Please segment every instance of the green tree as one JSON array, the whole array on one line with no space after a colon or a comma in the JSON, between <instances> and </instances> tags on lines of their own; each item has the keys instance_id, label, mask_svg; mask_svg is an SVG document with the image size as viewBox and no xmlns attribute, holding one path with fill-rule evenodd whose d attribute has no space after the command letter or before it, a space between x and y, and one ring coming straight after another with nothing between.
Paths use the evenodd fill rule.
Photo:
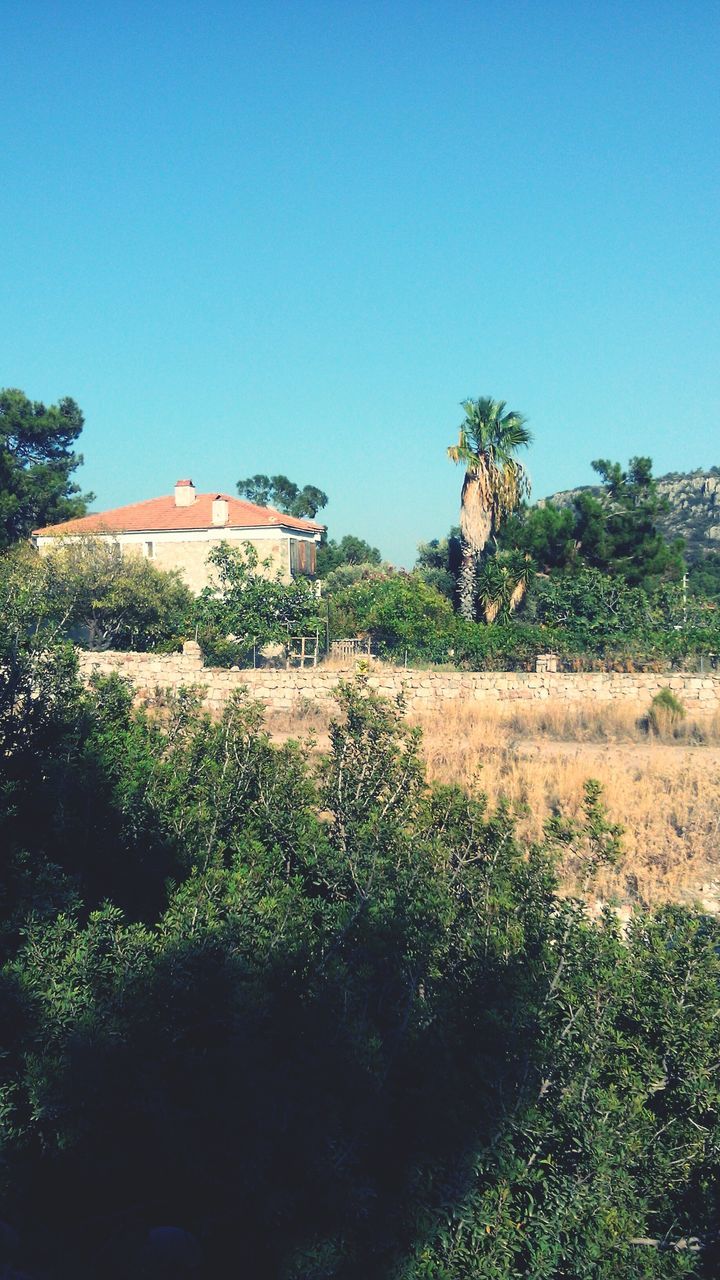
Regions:
<instances>
[{"instance_id":1,"label":"green tree","mask_svg":"<svg viewBox=\"0 0 720 1280\"><path fill-rule=\"evenodd\" d=\"M668 1280L717 1274L718 1101L720 926L711 916L679 907L637 911L626 927L557 891L557 860L570 861L585 888L598 868L621 856L620 833L604 812L598 784L588 783L579 820L554 817L540 843L524 849L505 805L492 813L482 795L426 783L419 732L362 680L341 686L325 758L296 743L272 745L256 704L238 696L217 719L204 715L188 691L164 703L162 716L133 709L130 691L116 678L82 691L37 619L43 602L13 577L0 597L10 623L7 655L46 652L48 699L2 747L0 902L0 1111L2 1216L21 1238L12 1270L53 1280L180 1274L182 1263L149 1251L148 1226L173 1222L195 1236L195 1274L248 1274L314 1280L518 1280Z\"/></svg>"},{"instance_id":2,"label":"green tree","mask_svg":"<svg viewBox=\"0 0 720 1280\"><path fill-rule=\"evenodd\" d=\"M256 644L262 645L271 642L286 642L289 634L310 634L322 625L318 599L311 583L304 577L285 583L280 572L271 574L271 560L260 562L257 552L250 542L236 548L224 543L210 552L208 562L216 571L217 585L203 589L195 603L194 617L198 627L198 639L208 655L216 651L221 657L222 647L217 649L218 643L231 636L239 651L247 653ZM233 661L243 654L238 652Z\"/></svg>"},{"instance_id":3,"label":"green tree","mask_svg":"<svg viewBox=\"0 0 720 1280\"><path fill-rule=\"evenodd\" d=\"M546 502L541 505L521 509L509 517L500 529L497 540L500 550L519 550L529 555L539 571L546 573L556 570L568 570L577 564L579 552L576 537L576 515L574 509L558 507L550 502Z\"/></svg>"},{"instance_id":4,"label":"green tree","mask_svg":"<svg viewBox=\"0 0 720 1280\"><path fill-rule=\"evenodd\" d=\"M118 543L89 537L58 540L57 546L42 558L42 571L45 576L48 603L68 634L71 630L76 640L92 649L117 648L143 651L170 640L180 640L189 630L194 598L182 581L180 572L163 572L145 558L124 553Z\"/></svg>"},{"instance_id":5,"label":"green tree","mask_svg":"<svg viewBox=\"0 0 720 1280\"><path fill-rule=\"evenodd\" d=\"M456 599L462 558L461 532L459 527L452 527L446 537L419 544L415 568L418 573L427 584L433 586L454 603Z\"/></svg>"},{"instance_id":6,"label":"green tree","mask_svg":"<svg viewBox=\"0 0 720 1280\"><path fill-rule=\"evenodd\" d=\"M664 578L677 578L682 572L683 564L680 544L669 545L657 529L657 517L669 504L658 495L656 482L652 476L652 460L647 457L633 457L626 472L619 464L602 459L594 461L592 465L603 481L604 488L599 497L585 491L576 501L575 535L582 557L588 565L625 580L630 585L649 590Z\"/></svg>"},{"instance_id":7,"label":"green tree","mask_svg":"<svg viewBox=\"0 0 720 1280\"><path fill-rule=\"evenodd\" d=\"M480 567L477 580L477 596L487 624L497 621L507 622L511 615L519 606L524 598L533 573L530 557L519 551L499 552L494 556L485 560Z\"/></svg>"},{"instance_id":8,"label":"green tree","mask_svg":"<svg viewBox=\"0 0 720 1280\"><path fill-rule=\"evenodd\" d=\"M270 477L262 474L237 481L237 490L239 495L260 506L271 506L286 514L299 518L314 519L318 511L327 505L328 497L318 486L306 485L301 488L282 474Z\"/></svg>"},{"instance_id":9,"label":"green tree","mask_svg":"<svg viewBox=\"0 0 720 1280\"><path fill-rule=\"evenodd\" d=\"M453 623L453 610L448 600L416 574L398 573L390 575L366 578L332 595L328 603L332 635L339 638L367 633L383 654L416 657L424 654Z\"/></svg>"},{"instance_id":10,"label":"green tree","mask_svg":"<svg viewBox=\"0 0 720 1280\"><path fill-rule=\"evenodd\" d=\"M448 455L452 461L465 467L461 499L462 562L459 591L461 616L471 621L475 614L475 585L478 561L491 535L516 508L529 486L525 470L515 457L518 450L529 445L532 438L522 415L514 411L506 411L505 403L486 398L468 399L462 403L465 417L460 427L458 444L448 448Z\"/></svg>"},{"instance_id":11,"label":"green tree","mask_svg":"<svg viewBox=\"0 0 720 1280\"><path fill-rule=\"evenodd\" d=\"M696 597L720 604L720 552L711 552L693 564L689 567L687 585L690 592Z\"/></svg>"},{"instance_id":12,"label":"green tree","mask_svg":"<svg viewBox=\"0 0 720 1280\"><path fill-rule=\"evenodd\" d=\"M67 397L48 407L40 402L32 402L20 389L0 389L0 549L28 537L34 528L44 527L83 515L94 494L81 494L80 487L71 481L72 474L82 462L82 455L73 452L72 447L81 433L84 421L82 413L74 400Z\"/></svg>"},{"instance_id":13,"label":"green tree","mask_svg":"<svg viewBox=\"0 0 720 1280\"><path fill-rule=\"evenodd\" d=\"M552 576L536 583L530 613L531 617L543 623L564 628L581 643L591 644L593 636L607 638L613 634L628 635L641 632L650 623L650 611L647 597L639 588L630 587L623 578L614 578L597 569L583 568L574 574Z\"/></svg>"},{"instance_id":14,"label":"green tree","mask_svg":"<svg viewBox=\"0 0 720 1280\"><path fill-rule=\"evenodd\" d=\"M318 547L317 558L317 568L318 576L324 578L331 572L344 565L367 565L380 566L382 559L380 551L359 537L350 534L344 536L338 541L331 539L322 541Z\"/></svg>"}]
</instances>

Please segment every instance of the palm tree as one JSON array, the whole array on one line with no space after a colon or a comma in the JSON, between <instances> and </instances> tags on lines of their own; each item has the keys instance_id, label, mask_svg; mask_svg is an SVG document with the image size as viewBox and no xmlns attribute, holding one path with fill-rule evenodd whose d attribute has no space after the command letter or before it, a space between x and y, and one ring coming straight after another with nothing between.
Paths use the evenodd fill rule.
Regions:
<instances>
[{"instance_id":1,"label":"palm tree","mask_svg":"<svg viewBox=\"0 0 720 1280\"><path fill-rule=\"evenodd\" d=\"M529 483L526 471L514 456L517 450L530 444L532 437L526 426L524 415L511 410L506 412L506 404L487 398L461 402L466 416L460 427L458 444L448 448L448 457L466 467L461 499L462 562L459 581L460 611L464 619L473 620L476 575L479 559L491 535L499 526L504 518L517 507L523 495L529 492Z\"/></svg>"},{"instance_id":2,"label":"palm tree","mask_svg":"<svg viewBox=\"0 0 720 1280\"><path fill-rule=\"evenodd\" d=\"M532 562L530 556L517 551L501 552L486 561L482 566L476 580L478 601L486 622L490 624L498 620L506 622L522 601L533 573Z\"/></svg>"}]
</instances>

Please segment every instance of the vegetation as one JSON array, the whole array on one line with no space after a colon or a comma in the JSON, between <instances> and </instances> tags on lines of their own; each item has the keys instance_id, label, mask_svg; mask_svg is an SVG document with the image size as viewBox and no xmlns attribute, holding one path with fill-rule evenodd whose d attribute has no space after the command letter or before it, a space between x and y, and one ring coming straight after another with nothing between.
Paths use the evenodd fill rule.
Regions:
<instances>
[{"instance_id":1,"label":"vegetation","mask_svg":"<svg viewBox=\"0 0 720 1280\"><path fill-rule=\"evenodd\" d=\"M57 548L42 558L36 568L46 579L48 599L56 618L70 629L74 638L91 649L148 650L167 643L179 642L190 629L193 598L178 572L164 572L143 557L124 554L119 544L88 538L58 541Z\"/></svg>"},{"instance_id":2,"label":"vegetation","mask_svg":"<svg viewBox=\"0 0 720 1280\"><path fill-rule=\"evenodd\" d=\"M582 569L572 574L536 576L522 553L504 553L486 560L478 580L478 606L492 623L467 622L453 611L449 598L427 582L421 570L411 574L363 573L357 581L342 581L327 597L331 636L370 635L379 657L452 665L473 670L512 670L533 667L538 654L553 652L571 669L654 670L695 665L720 652L720 614L700 601L685 599L681 585L670 583L649 594L596 570ZM518 595L524 593L519 614L513 614Z\"/></svg>"},{"instance_id":3,"label":"vegetation","mask_svg":"<svg viewBox=\"0 0 720 1280\"><path fill-rule=\"evenodd\" d=\"M22 598L28 594L38 602L38 622L63 640L71 639L86 648L144 651L164 646L178 646L192 628L193 597L176 572L162 572L144 558L124 555L117 543L83 539L58 539L56 545L48 554L40 555L27 545L14 548L0 557L0 581L5 594Z\"/></svg>"},{"instance_id":4,"label":"vegetation","mask_svg":"<svg viewBox=\"0 0 720 1280\"><path fill-rule=\"evenodd\" d=\"M557 862L572 856L582 885L621 856L620 832L606 817L598 786L589 782L578 818L553 816L541 841L524 848L508 810L453 786L427 786L417 736L397 707L370 694L362 682L342 687L327 756L318 764L298 744L272 747L254 704L238 698L212 723L187 693L155 716L134 710L122 681L106 680L84 693L75 682L72 656L39 622L42 603L30 588L4 591L0 692L0 826L5 854L0 881L2 1209L15 1268L51 1280L174 1274L162 1246L192 1245L199 1275L244 1269L256 1277L512 1280L516 1277L655 1280L716 1273L720 928L711 918L675 907L637 913L624 935L610 911L592 922L579 902L556 894Z\"/></svg>"},{"instance_id":5,"label":"vegetation","mask_svg":"<svg viewBox=\"0 0 720 1280\"><path fill-rule=\"evenodd\" d=\"M412 615L408 594L414 582L433 592L434 626L409 628L399 616L395 630L407 634L394 656L477 668L522 668L533 664L538 653L553 651L570 667L607 667L611 669L663 668L698 663L720 652L720 615L714 594L714 558L692 567L686 587L682 583L682 561L679 544L666 544L656 526L667 504L659 497L649 458L632 458L627 470L602 459L593 464L605 483L598 492L579 491L572 507L543 506L506 511L504 521L488 524L490 510L481 504L480 541L487 535L481 560L473 559L473 602L470 619L462 602L464 564L461 531L420 546L415 570L397 604ZM372 599L373 574L363 573L364 586L355 592L352 579L343 580L342 608L331 614L331 626L355 619L358 628L375 639L379 654L392 658L393 648L387 626L381 639L375 628ZM457 606L461 616L448 620L439 608L439 596Z\"/></svg>"},{"instance_id":6,"label":"vegetation","mask_svg":"<svg viewBox=\"0 0 720 1280\"><path fill-rule=\"evenodd\" d=\"M317 560L317 575L323 578L342 566L377 566L381 564L381 554L378 548L372 546L364 540L353 535L346 535L338 541L331 539L322 541L318 549Z\"/></svg>"},{"instance_id":7,"label":"vegetation","mask_svg":"<svg viewBox=\"0 0 720 1280\"><path fill-rule=\"evenodd\" d=\"M92 494L82 495L78 486L70 478L82 461L82 456L73 452L72 447L81 433L84 421L82 413L73 399L65 398L48 407L38 401L33 402L19 389L2 389L0 393L0 550L27 538L34 529L84 515Z\"/></svg>"},{"instance_id":8,"label":"vegetation","mask_svg":"<svg viewBox=\"0 0 720 1280\"><path fill-rule=\"evenodd\" d=\"M659 497L649 457L631 458L627 472L619 464L597 459L592 465L604 482L600 492L580 490L571 508L557 508L550 504L521 513L508 523L500 538L501 545L521 549L531 555L538 568L545 572L593 568L611 577L621 578L628 584L650 591L664 581L680 578L683 566L680 542L668 544L657 528L660 515L667 510L667 501Z\"/></svg>"},{"instance_id":9,"label":"vegetation","mask_svg":"<svg viewBox=\"0 0 720 1280\"><path fill-rule=\"evenodd\" d=\"M656 694L652 701L648 717L649 725L654 732L660 736L676 730L686 716L686 709L670 688L665 687Z\"/></svg>"},{"instance_id":10,"label":"vegetation","mask_svg":"<svg viewBox=\"0 0 720 1280\"><path fill-rule=\"evenodd\" d=\"M691 565L688 574L688 588L692 595L698 599L711 601L715 606L720 605L720 552L711 552L707 556Z\"/></svg>"},{"instance_id":11,"label":"vegetation","mask_svg":"<svg viewBox=\"0 0 720 1280\"><path fill-rule=\"evenodd\" d=\"M301 488L282 474L270 477L262 474L237 481L237 491L239 495L260 506L269 506L294 517L313 519L321 508L327 505L328 497L321 489L312 485L306 485Z\"/></svg>"},{"instance_id":12,"label":"vegetation","mask_svg":"<svg viewBox=\"0 0 720 1280\"><path fill-rule=\"evenodd\" d=\"M720 467L712 466L706 469L697 469L685 473L672 472L657 478L657 491L661 501L657 522L658 529L669 544L679 540L683 543L686 560L691 565L718 549L715 531L717 527L718 494L720 494ZM579 488L555 494L550 500L558 507L572 506L583 490ZM598 496L598 487L592 486L588 488L592 496Z\"/></svg>"},{"instance_id":13,"label":"vegetation","mask_svg":"<svg viewBox=\"0 0 720 1280\"><path fill-rule=\"evenodd\" d=\"M425 583L433 587L456 605L458 584L462 559L461 530L459 526L451 528L447 537L419 544L415 570Z\"/></svg>"},{"instance_id":14,"label":"vegetation","mask_svg":"<svg viewBox=\"0 0 720 1280\"><path fill-rule=\"evenodd\" d=\"M416 657L426 652L434 637L448 635L454 621L452 607L446 599L415 574L393 573L365 577L349 587L334 592L328 600L332 636L370 634L380 654Z\"/></svg>"},{"instance_id":15,"label":"vegetation","mask_svg":"<svg viewBox=\"0 0 720 1280\"><path fill-rule=\"evenodd\" d=\"M493 532L498 530L502 522L518 505L529 484L522 464L514 458L518 450L529 445L531 437L522 415L514 411L506 411L506 403L484 398L475 401L468 399L462 405L465 417L460 427L458 444L448 448L448 455L452 461L466 467L461 498L462 559L459 584L459 605L461 614L468 622L475 617L475 583L478 560Z\"/></svg>"},{"instance_id":16,"label":"vegetation","mask_svg":"<svg viewBox=\"0 0 720 1280\"><path fill-rule=\"evenodd\" d=\"M210 552L208 562L215 570L216 584L202 591L195 604L193 613L201 646L209 663L245 665L254 647L274 642L286 643L289 635L310 635L321 626L317 596L311 583L305 578L298 578L289 583L284 582L281 572L272 573L271 561L260 562L256 549L249 542L240 547L232 547L225 542Z\"/></svg>"}]
</instances>

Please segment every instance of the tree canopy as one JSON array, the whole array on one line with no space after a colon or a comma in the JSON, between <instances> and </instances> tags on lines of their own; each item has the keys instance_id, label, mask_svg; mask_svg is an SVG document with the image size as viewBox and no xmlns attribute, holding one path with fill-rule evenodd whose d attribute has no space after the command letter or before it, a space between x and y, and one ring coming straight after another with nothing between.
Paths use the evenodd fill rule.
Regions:
<instances>
[{"instance_id":1,"label":"tree canopy","mask_svg":"<svg viewBox=\"0 0 720 1280\"><path fill-rule=\"evenodd\" d=\"M556 506L551 502L519 511L506 522L497 539L502 549L519 549L530 555L538 570L545 572L574 572L584 568L592 568L649 591L665 580L673 580L681 575L683 565L681 543L667 543L657 528L657 516L667 508L667 502L659 496L650 457L632 457L626 470L618 463L597 459L592 465L604 483L599 491L580 490L571 506Z\"/></svg>"},{"instance_id":2,"label":"tree canopy","mask_svg":"<svg viewBox=\"0 0 720 1280\"><path fill-rule=\"evenodd\" d=\"M613 575L623 577L630 585L647 586L665 577L677 577L682 571L681 544L669 545L657 529L657 515L668 506L658 495L657 484L652 475L652 460L648 457L632 457L626 471L620 465L601 458L591 464L603 481L603 490L597 499L590 493L582 493L576 503L576 534L586 563Z\"/></svg>"},{"instance_id":3,"label":"tree canopy","mask_svg":"<svg viewBox=\"0 0 720 1280\"><path fill-rule=\"evenodd\" d=\"M28 537L34 528L44 527L83 515L94 495L81 493L80 487L70 479L82 462L82 455L74 453L72 449L82 430L84 422L83 414L74 400L67 397L48 407L38 401L32 401L19 389L2 389L0 393L0 549Z\"/></svg>"},{"instance_id":4,"label":"tree canopy","mask_svg":"<svg viewBox=\"0 0 720 1280\"><path fill-rule=\"evenodd\" d=\"M308 635L321 626L317 596L310 581L303 577L285 583L280 572L272 573L270 560L261 561L254 546L250 542L234 547L224 542L209 553L208 562L215 570L216 584L203 590L195 602L193 615L198 627L198 638L208 659L221 663L229 655L234 663L244 658L257 645L287 641L289 635ZM229 649L227 643L228 637L232 637Z\"/></svg>"},{"instance_id":5,"label":"tree canopy","mask_svg":"<svg viewBox=\"0 0 720 1280\"><path fill-rule=\"evenodd\" d=\"M0 1004L4 1046L0 1064L2 1271L34 1280L159 1280L160 1276L243 1274L263 1280L519 1280L675 1280L718 1275L719 921L690 908L637 909L625 930L609 908L595 917L558 890L557 860L569 856L587 887L599 868L622 857L621 834L605 813L598 784L588 781L578 819L553 816L540 843L524 848L505 804L493 812L482 794L426 782L418 732L406 724L401 704L382 700L362 680L340 686L326 755L299 744L272 745L257 704L237 696L216 720L202 714L191 690L164 701L160 715L133 709L131 692L117 677L80 688L71 652L37 623L39 599L0 578L0 837Z\"/></svg>"},{"instance_id":6,"label":"tree canopy","mask_svg":"<svg viewBox=\"0 0 720 1280\"><path fill-rule=\"evenodd\" d=\"M343 536L339 541L332 539L321 542L317 554L317 568L318 576L323 577L344 565L380 565L382 560L380 550L357 536L349 534Z\"/></svg>"},{"instance_id":7,"label":"tree canopy","mask_svg":"<svg viewBox=\"0 0 720 1280\"><path fill-rule=\"evenodd\" d=\"M286 514L299 518L313 519L319 510L327 505L328 497L318 486L306 485L301 488L282 474L270 477L264 474L257 475L237 481L237 490L239 495L260 506L270 506Z\"/></svg>"},{"instance_id":8,"label":"tree canopy","mask_svg":"<svg viewBox=\"0 0 720 1280\"><path fill-rule=\"evenodd\" d=\"M163 571L143 557L125 553L117 542L84 537L58 540L55 548L39 559L31 572L41 575L45 585L48 608L75 640L93 649L129 649L144 651L168 642L179 643L190 627L194 600L178 571Z\"/></svg>"}]
</instances>

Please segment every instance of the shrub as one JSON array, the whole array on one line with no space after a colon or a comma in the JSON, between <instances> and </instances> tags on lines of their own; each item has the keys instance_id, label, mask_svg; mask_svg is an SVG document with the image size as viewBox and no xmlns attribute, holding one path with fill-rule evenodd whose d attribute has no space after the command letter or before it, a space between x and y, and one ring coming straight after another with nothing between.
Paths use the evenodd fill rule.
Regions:
<instances>
[{"instance_id":1,"label":"shrub","mask_svg":"<svg viewBox=\"0 0 720 1280\"><path fill-rule=\"evenodd\" d=\"M449 601L415 574L400 573L389 577L363 580L340 592L332 598L330 609L331 635L337 639L364 632L369 633L380 654L386 656L428 657L439 648L447 647L444 636L452 629L454 617Z\"/></svg>"},{"instance_id":2,"label":"shrub","mask_svg":"<svg viewBox=\"0 0 720 1280\"><path fill-rule=\"evenodd\" d=\"M271 575L269 561L260 562L256 549L249 542L238 548L224 543L209 553L208 561L217 571L217 587L205 588L195 602L193 615L198 629L198 639L207 660L214 665L247 665L254 646L274 642L286 642L289 634L310 634L321 626L317 596L311 583L305 577L285 583L280 574Z\"/></svg>"},{"instance_id":3,"label":"shrub","mask_svg":"<svg viewBox=\"0 0 720 1280\"><path fill-rule=\"evenodd\" d=\"M674 735L686 715L686 710L683 704L668 687L664 687L653 698L648 715L648 726L658 736Z\"/></svg>"},{"instance_id":4,"label":"shrub","mask_svg":"<svg viewBox=\"0 0 720 1280\"><path fill-rule=\"evenodd\" d=\"M65 632L90 649L116 648L144 651L169 641L176 642L187 633L193 598L177 571L164 572L144 558L123 553L118 543L89 538L63 540L45 557L40 570L46 577L49 608Z\"/></svg>"},{"instance_id":5,"label":"shrub","mask_svg":"<svg viewBox=\"0 0 720 1280\"><path fill-rule=\"evenodd\" d=\"M470 670L525 670L533 668L538 654L548 652L565 653L569 648L566 637L560 632L537 625L512 621L502 624L491 625L468 622L457 618L452 633L455 664Z\"/></svg>"}]
</instances>

